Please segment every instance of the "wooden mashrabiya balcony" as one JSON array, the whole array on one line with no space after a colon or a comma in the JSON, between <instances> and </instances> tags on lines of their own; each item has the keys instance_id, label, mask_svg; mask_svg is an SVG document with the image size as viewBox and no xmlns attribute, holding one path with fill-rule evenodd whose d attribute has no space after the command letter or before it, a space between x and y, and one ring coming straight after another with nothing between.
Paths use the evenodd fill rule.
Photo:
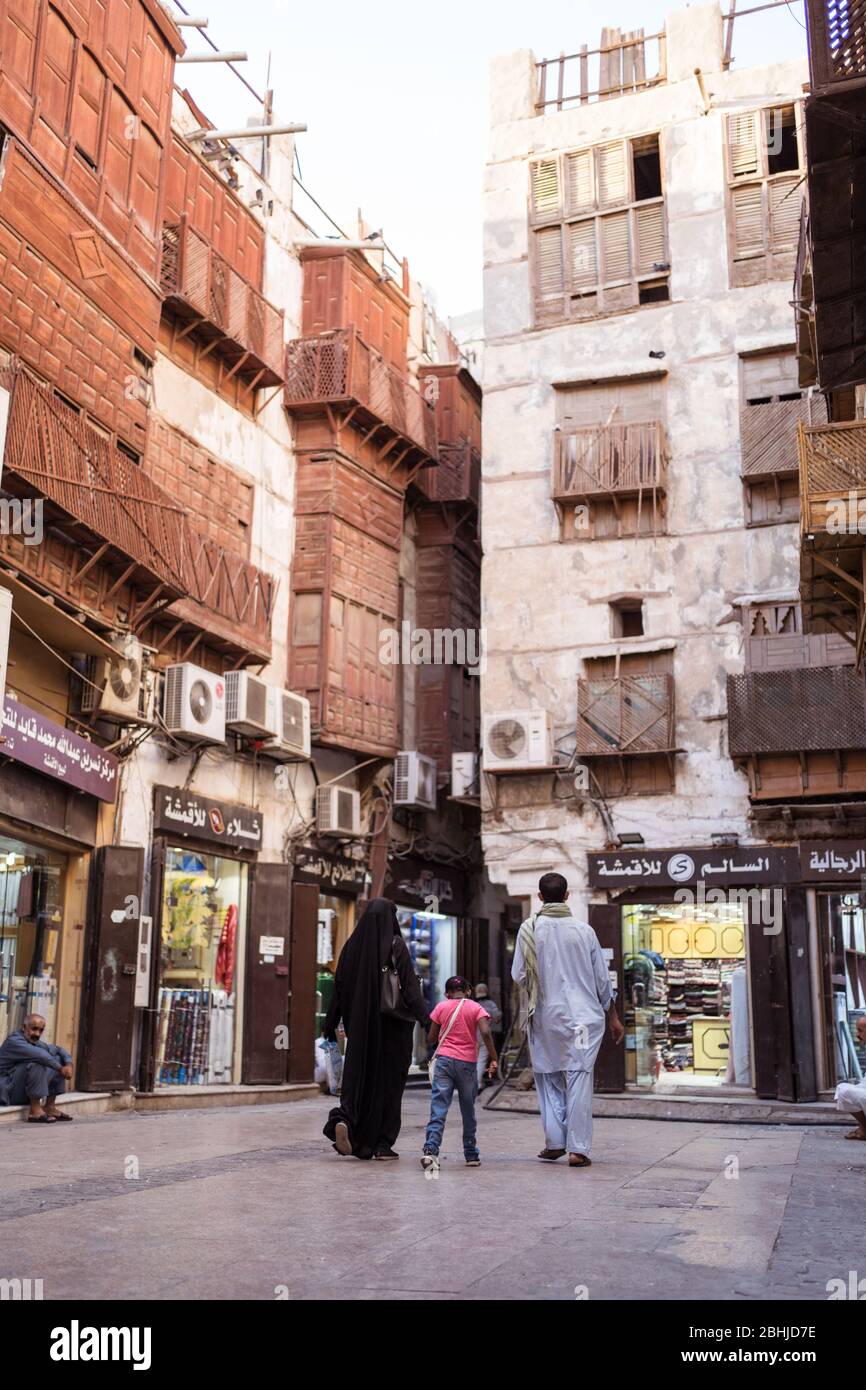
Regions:
<instances>
[{"instance_id":1,"label":"wooden mashrabiya balcony","mask_svg":"<svg viewBox=\"0 0 866 1390\"><path fill-rule=\"evenodd\" d=\"M674 752L675 726L673 676L664 672L604 678L578 678L576 752L583 756L624 756Z\"/></svg>"},{"instance_id":2,"label":"wooden mashrabiya balcony","mask_svg":"<svg viewBox=\"0 0 866 1390\"><path fill-rule=\"evenodd\" d=\"M806 632L838 632L849 637L854 646L856 666L861 667L866 635L866 468L866 421L847 421L821 426L799 426L800 499L801 509L801 594Z\"/></svg>"},{"instance_id":3,"label":"wooden mashrabiya balcony","mask_svg":"<svg viewBox=\"0 0 866 1390\"><path fill-rule=\"evenodd\" d=\"M424 398L407 377L367 343L356 329L351 327L331 330L290 341L286 346L285 403L290 412L304 414L318 413L329 407L339 411L345 423L353 423L384 444L393 439L393 452L400 453L401 444L406 458L438 460L438 441L434 406Z\"/></svg>"},{"instance_id":4,"label":"wooden mashrabiya balcony","mask_svg":"<svg viewBox=\"0 0 866 1390\"><path fill-rule=\"evenodd\" d=\"M228 651L270 656L270 623L276 594L276 580L197 532L185 512L139 465L84 421L22 366L0 369L0 382L11 394L3 470L3 490L17 496L42 498L46 510L45 525L58 527L82 548L78 579L97 564L109 564L117 575L117 586L128 584L143 596L129 622L138 631L157 614L172 626L170 636L187 627L203 630Z\"/></svg>"},{"instance_id":5,"label":"wooden mashrabiya balcony","mask_svg":"<svg viewBox=\"0 0 866 1390\"><path fill-rule=\"evenodd\" d=\"M666 456L664 426L658 419L643 422L564 427L556 433L553 478L553 496L556 501L563 502L585 499L635 495L644 492L659 494L664 492Z\"/></svg>"}]
</instances>

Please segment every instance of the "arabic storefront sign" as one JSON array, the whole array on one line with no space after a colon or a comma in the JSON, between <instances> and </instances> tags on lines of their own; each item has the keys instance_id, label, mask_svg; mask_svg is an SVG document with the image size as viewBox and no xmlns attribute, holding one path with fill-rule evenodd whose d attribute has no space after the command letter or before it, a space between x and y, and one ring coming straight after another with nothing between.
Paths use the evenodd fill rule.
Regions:
<instances>
[{"instance_id":1,"label":"arabic storefront sign","mask_svg":"<svg viewBox=\"0 0 866 1390\"><path fill-rule=\"evenodd\" d=\"M293 877L295 881L318 884L324 893L341 891L355 894L364 893L366 869L364 864L339 855L323 852L311 846L303 846L295 851Z\"/></svg>"},{"instance_id":2,"label":"arabic storefront sign","mask_svg":"<svg viewBox=\"0 0 866 1390\"><path fill-rule=\"evenodd\" d=\"M764 846L747 846L731 848L699 848L628 851L588 855L588 881L592 888L660 887L695 885L700 882L726 884L761 884L778 885L799 880L799 868L797 850Z\"/></svg>"},{"instance_id":3,"label":"arabic storefront sign","mask_svg":"<svg viewBox=\"0 0 866 1390\"><path fill-rule=\"evenodd\" d=\"M440 912L447 916L464 914L466 909L465 877L460 872L447 866L428 863L416 859L406 858L389 861L383 893L400 905ZM438 905L430 906L434 898Z\"/></svg>"},{"instance_id":4,"label":"arabic storefront sign","mask_svg":"<svg viewBox=\"0 0 866 1390\"><path fill-rule=\"evenodd\" d=\"M118 762L113 755L89 741L53 722L7 695L5 701L0 756L7 757L49 777L61 780L68 785L104 801L114 803L117 794Z\"/></svg>"},{"instance_id":5,"label":"arabic storefront sign","mask_svg":"<svg viewBox=\"0 0 866 1390\"><path fill-rule=\"evenodd\" d=\"M220 802L208 797L173 788L157 786L154 793L154 830L248 850L259 850L262 844L262 818L259 812L249 807Z\"/></svg>"},{"instance_id":6,"label":"arabic storefront sign","mask_svg":"<svg viewBox=\"0 0 866 1390\"><path fill-rule=\"evenodd\" d=\"M837 880L855 880L859 883L866 875L866 841L851 840L847 841L823 841L801 842L799 846L800 866L803 879L807 881Z\"/></svg>"}]
</instances>

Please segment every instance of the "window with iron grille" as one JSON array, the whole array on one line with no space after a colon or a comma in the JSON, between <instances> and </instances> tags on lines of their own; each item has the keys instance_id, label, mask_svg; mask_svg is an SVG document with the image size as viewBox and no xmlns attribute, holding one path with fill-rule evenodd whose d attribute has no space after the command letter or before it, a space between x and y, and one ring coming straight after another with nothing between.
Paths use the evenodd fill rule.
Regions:
<instances>
[{"instance_id":1,"label":"window with iron grille","mask_svg":"<svg viewBox=\"0 0 866 1390\"><path fill-rule=\"evenodd\" d=\"M539 324L578 320L627 310L669 298L667 233L658 135L616 141L590 148L535 160L530 167L531 254L535 321Z\"/></svg>"},{"instance_id":2,"label":"window with iron grille","mask_svg":"<svg viewBox=\"0 0 866 1390\"><path fill-rule=\"evenodd\" d=\"M798 104L791 103L758 110L733 113L726 117L726 152L729 193L729 236L732 286L743 286L771 279L790 278L794 273L802 197L803 165Z\"/></svg>"}]
</instances>

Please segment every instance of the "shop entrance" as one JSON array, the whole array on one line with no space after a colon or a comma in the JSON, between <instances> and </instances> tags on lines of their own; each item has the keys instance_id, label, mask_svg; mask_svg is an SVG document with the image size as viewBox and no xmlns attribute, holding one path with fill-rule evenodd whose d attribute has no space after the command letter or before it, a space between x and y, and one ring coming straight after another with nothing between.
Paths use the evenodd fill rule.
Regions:
<instances>
[{"instance_id":1,"label":"shop entrance","mask_svg":"<svg viewBox=\"0 0 866 1390\"><path fill-rule=\"evenodd\" d=\"M157 1014L155 1085L237 1084L241 1079L243 977L246 954L248 882L249 867L245 862L184 847L166 846L162 896L160 971Z\"/></svg>"},{"instance_id":2,"label":"shop entrance","mask_svg":"<svg viewBox=\"0 0 866 1390\"><path fill-rule=\"evenodd\" d=\"M752 1087L749 988L746 954L746 922L742 906L724 904L689 905L656 903L628 905L622 908L623 989L622 1012L626 1031L625 1083L650 1088L657 1085L719 1086L723 1084Z\"/></svg>"},{"instance_id":3,"label":"shop entrance","mask_svg":"<svg viewBox=\"0 0 866 1390\"><path fill-rule=\"evenodd\" d=\"M823 940L822 955L825 973L823 994L825 1018L824 1022L825 1076L838 1082L860 1083L866 1073L866 1050L857 1040L856 1021L866 1015L866 899L861 893L838 893L818 894L818 921Z\"/></svg>"},{"instance_id":4,"label":"shop entrance","mask_svg":"<svg viewBox=\"0 0 866 1390\"><path fill-rule=\"evenodd\" d=\"M430 1011L445 997L445 982L457 972L457 917L397 906L398 920L412 960L414 970L419 979L423 995ZM426 1039L420 1026L415 1024L413 1064L417 1067L426 1062L427 1048Z\"/></svg>"},{"instance_id":5,"label":"shop entrance","mask_svg":"<svg viewBox=\"0 0 866 1390\"><path fill-rule=\"evenodd\" d=\"M67 857L5 836L0 836L0 1042L20 1027L25 1016L36 1011L46 1018L46 1039L54 1041L57 1003L57 970L62 923Z\"/></svg>"}]
</instances>

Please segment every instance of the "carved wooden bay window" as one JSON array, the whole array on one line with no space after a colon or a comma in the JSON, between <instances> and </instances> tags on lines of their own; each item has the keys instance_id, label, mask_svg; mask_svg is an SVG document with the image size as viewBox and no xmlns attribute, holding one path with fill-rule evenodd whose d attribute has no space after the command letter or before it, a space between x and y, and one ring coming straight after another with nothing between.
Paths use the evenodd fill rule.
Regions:
<instances>
[{"instance_id":1,"label":"carved wooden bay window","mask_svg":"<svg viewBox=\"0 0 866 1390\"><path fill-rule=\"evenodd\" d=\"M729 192L729 238L731 257L731 285L740 286L793 277L798 242L803 176L802 141L799 128L799 107L793 103L759 110L729 114L726 123L726 151Z\"/></svg>"},{"instance_id":2,"label":"carved wooden bay window","mask_svg":"<svg viewBox=\"0 0 866 1390\"><path fill-rule=\"evenodd\" d=\"M741 360L741 389L740 432L746 525L751 526L799 520L799 502L797 432L799 423L826 423L826 405L821 394L800 390L797 360L793 348L744 356Z\"/></svg>"},{"instance_id":3,"label":"carved wooden bay window","mask_svg":"<svg viewBox=\"0 0 866 1390\"><path fill-rule=\"evenodd\" d=\"M675 700L672 649L656 651L619 653L609 657L584 659L585 676L578 678L576 751L581 759L591 760L593 773L606 796L670 794L675 786Z\"/></svg>"},{"instance_id":4,"label":"carved wooden bay window","mask_svg":"<svg viewBox=\"0 0 866 1390\"><path fill-rule=\"evenodd\" d=\"M531 257L535 322L541 324L591 318L669 299L667 233L658 135L612 141L592 148L539 159L530 166Z\"/></svg>"}]
</instances>

